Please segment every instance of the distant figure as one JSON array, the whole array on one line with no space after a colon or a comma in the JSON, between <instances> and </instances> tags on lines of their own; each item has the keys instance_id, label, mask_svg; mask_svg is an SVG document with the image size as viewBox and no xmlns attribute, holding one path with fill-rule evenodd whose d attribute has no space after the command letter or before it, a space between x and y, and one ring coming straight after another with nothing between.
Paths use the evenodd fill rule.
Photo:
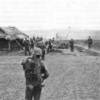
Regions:
<instances>
[{"instance_id":1,"label":"distant figure","mask_svg":"<svg viewBox=\"0 0 100 100\"><path fill-rule=\"evenodd\" d=\"M48 51L51 52L52 50L52 44L50 40L49 42Z\"/></svg>"},{"instance_id":2,"label":"distant figure","mask_svg":"<svg viewBox=\"0 0 100 100\"><path fill-rule=\"evenodd\" d=\"M41 44L42 55L41 56L42 60L45 60L45 56L46 52L45 54L46 47L44 43Z\"/></svg>"},{"instance_id":3,"label":"distant figure","mask_svg":"<svg viewBox=\"0 0 100 100\"><path fill-rule=\"evenodd\" d=\"M91 48L93 43L93 38L92 40L91 36L89 36L88 41L88 48Z\"/></svg>"},{"instance_id":4,"label":"distant figure","mask_svg":"<svg viewBox=\"0 0 100 100\"><path fill-rule=\"evenodd\" d=\"M30 42L30 46L32 50L34 47L34 41L31 37Z\"/></svg>"},{"instance_id":5,"label":"distant figure","mask_svg":"<svg viewBox=\"0 0 100 100\"><path fill-rule=\"evenodd\" d=\"M25 57L27 55L31 55L30 48L30 43L28 39L25 39L24 43L25 51Z\"/></svg>"},{"instance_id":6,"label":"distant figure","mask_svg":"<svg viewBox=\"0 0 100 100\"><path fill-rule=\"evenodd\" d=\"M70 50L72 53L74 50L74 40L72 38L69 42Z\"/></svg>"}]
</instances>

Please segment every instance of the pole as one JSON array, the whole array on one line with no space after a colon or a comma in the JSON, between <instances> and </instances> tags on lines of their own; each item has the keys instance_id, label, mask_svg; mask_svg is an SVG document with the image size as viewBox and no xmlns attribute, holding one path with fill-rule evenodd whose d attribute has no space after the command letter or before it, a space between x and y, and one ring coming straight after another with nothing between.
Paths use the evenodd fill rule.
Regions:
<instances>
[{"instance_id":1,"label":"pole","mask_svg":"<svg viewBox=\"0 0 100 100\"><path fill-rule=\"evenodd\" d=\"M11 51L11 41L9 39L8 44L8 50Z\"/></svg>"}]
</instances>

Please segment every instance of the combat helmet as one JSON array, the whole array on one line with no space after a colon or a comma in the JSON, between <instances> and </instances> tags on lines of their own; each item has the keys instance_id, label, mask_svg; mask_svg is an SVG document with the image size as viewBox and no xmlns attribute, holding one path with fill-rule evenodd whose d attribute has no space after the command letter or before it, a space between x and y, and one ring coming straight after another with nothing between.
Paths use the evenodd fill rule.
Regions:
<instances>
[{"instance_id":1,"label":"combat helmet","mask_svg":"<svg viewBox=\"0 0 100 100\"><path fill-rule=\"evenodd\" d=\"M41 56L42 54L42 50L40 48L34 47L34 49L32 55L37 55Z\"/></svg>"}]
</instances>

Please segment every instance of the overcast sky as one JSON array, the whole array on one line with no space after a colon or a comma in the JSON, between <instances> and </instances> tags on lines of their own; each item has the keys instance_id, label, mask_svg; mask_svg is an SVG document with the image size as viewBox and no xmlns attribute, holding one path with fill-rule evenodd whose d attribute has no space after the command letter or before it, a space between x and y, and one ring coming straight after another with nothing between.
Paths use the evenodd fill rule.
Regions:
<instances>
[{"instance_id":1,"label":"overcast sky","mask_svg":"<svg viewBox=\"0 0 100 100\"><path fill-rule=\"evenodd\" d=\"M0 0L0 26L16 26L21 29L24 30L44 29L56 29L60 28L61 29L65 29L69 26L74 27L72 28L90 29L100 29L100 0Z\"/></svg>"}]
</instances>

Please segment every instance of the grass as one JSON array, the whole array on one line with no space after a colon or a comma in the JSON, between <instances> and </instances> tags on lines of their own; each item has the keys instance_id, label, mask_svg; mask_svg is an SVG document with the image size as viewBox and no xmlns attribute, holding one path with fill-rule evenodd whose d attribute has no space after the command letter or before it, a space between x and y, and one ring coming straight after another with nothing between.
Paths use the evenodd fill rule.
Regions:
<instances>
[{"instance_id":1,"label":"grass","mask_svg":"<svg viewBox=\"0 0 100 100\"><path fill-rule=\"evenodd\" d=\"M48 68L49 74L50 72L50 76L45 82L45 86L43 89L42 93L41 100L99 100L100 98L100 57L89 56L81 55L83 56L78 55L78 56L69 55L53 54L54 55L50 54L46 56L46 60L45 62ZM0 58L0 100L24 100L25 82L24 73L21 65L20 64L23 58L26 58L23 56L3 56L1 57Z\"/></svg>"}]
</instances>

